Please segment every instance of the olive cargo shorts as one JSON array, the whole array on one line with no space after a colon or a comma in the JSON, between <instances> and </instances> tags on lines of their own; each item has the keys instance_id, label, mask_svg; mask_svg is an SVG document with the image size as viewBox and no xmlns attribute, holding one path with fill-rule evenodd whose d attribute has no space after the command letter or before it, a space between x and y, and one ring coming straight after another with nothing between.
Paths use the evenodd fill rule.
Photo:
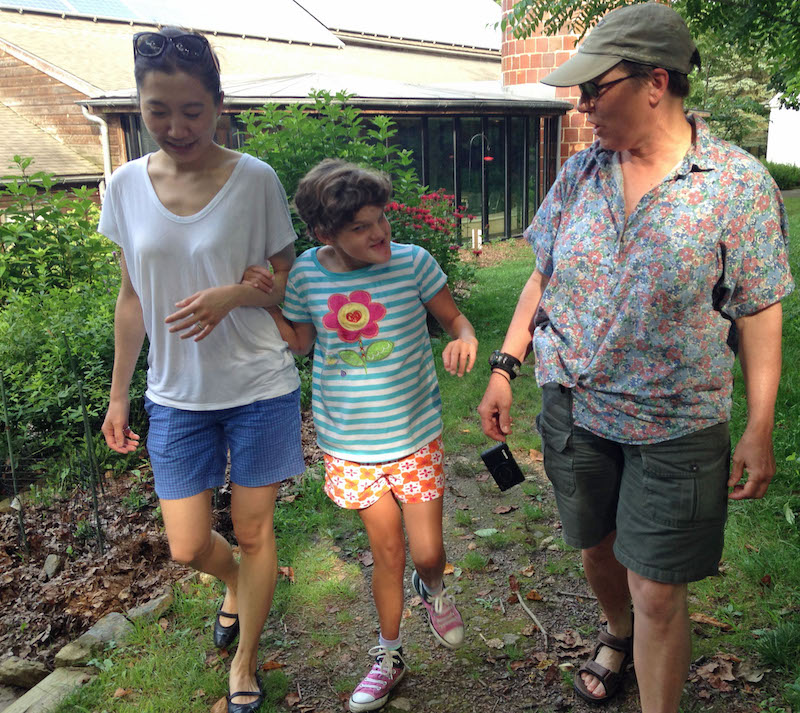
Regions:
<instances>
[{"instance_id":1,"label":"olive cargo shorts","mask_svg":"<svg viewBox=\"0 0 800 713\"><path fill-rule=\"evenodd\" d=\"M695 581L717 573L724 542L730 460L730 440L727 422L668 441L643 445L625 445L599 437L572 423L572 390L555 383L542 386L542 411L536 419L541 434L545 470L554 488L566 543L577 548L591 548L616 529L615 556L622 565L641 576L655 581L674 584Z\"/></svg>"}]
</instances>

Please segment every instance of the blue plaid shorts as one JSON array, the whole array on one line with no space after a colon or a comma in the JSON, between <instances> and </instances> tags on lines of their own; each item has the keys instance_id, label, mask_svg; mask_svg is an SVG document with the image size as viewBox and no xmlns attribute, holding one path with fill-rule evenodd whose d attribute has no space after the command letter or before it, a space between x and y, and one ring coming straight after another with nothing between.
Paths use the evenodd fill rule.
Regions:
<instances>
[{"instance_id":1,"label":"blue plaid shorts","mask_svg":"<svg viewBox=\"0 0 800 713\"><path fill-rule=\"evenodd\" d=\"M300 393L298 389L286 395L231 408L208 411L192 411L158 405L145 397L145 407L149 416L147 447L154 476L156 493L160 499L178 499L190 497L224 484L229 449L231 462L230 480L243 487L259 487L273 484L304 472L300 430Z\"/></svg>"}]
</instances>

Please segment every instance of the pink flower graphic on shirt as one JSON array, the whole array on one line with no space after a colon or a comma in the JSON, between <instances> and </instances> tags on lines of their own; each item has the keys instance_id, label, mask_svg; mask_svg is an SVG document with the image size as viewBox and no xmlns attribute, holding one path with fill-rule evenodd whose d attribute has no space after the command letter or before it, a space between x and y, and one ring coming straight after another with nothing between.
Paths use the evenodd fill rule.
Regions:
<instances>
[{"instance_id":1,"label":"pink flower graphic on shirt","mask_svg":"<svg viewBox=\"0 0 800 713\"><path fill-rule=\"evenodd\" d=\"M377 322L387 314L385 306L377 302L372 302L370 294L362 290L352 292L348 297L342 294L333 294L328 300L328 307L331 311L324 316L323 323L326 328L337 331L339 338L346 342L356 342L363 337L370 338L374 337L378 334L379 328Z\"/></svg>"},{"instance_id":2,"label":"pink flower graphic on shirt","mask_svg":"<svg viewBox=\"0 0 800 713\"><path fill-rule=\"evenodd\" d=\"M388 340L378 340L365 344L363 339L377 336L379 331L378 322L385 316L387 311L384 305L373 301L368 291L358 290L347 295L337 293L332 295L328 300L329 312L324 315L322 322L326 328L337 333L338 337L345 342L358 344L358 351L350 349L342 350L337 354L346 365L362 367L367 373L367 363L383 360L393 351L394 343Z\"/></svg>"}]
</instances>

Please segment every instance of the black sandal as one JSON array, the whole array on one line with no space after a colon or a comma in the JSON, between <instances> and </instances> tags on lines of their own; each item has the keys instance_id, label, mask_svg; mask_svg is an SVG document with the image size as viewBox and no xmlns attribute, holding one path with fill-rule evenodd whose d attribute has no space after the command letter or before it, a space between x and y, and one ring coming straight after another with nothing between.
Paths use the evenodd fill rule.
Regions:
<instances>
[{"instance_id":1,"label":"black sandal","mask_svg":"<svg viewBox=\"0 0 800 713\"><path fill-rule=\"evenodd\" d=\"M234 641L239 633L239 621L238 614L232 614L225 612L220 608L216 615L213 630L213 639L214 645L218 648L228 648ZM235 620L232 624L225 626L221 624L220 617L227 617Z\"/></svg>"},{"instance_id":2,"label":"black sandal","mask_svg":"<svg viewBox=\"0 0 800 713\"><path fill-rule=\"evenodd\" d=\"M255 713L264 701L264 695L261 689L261 682L257 674L255 675L258 691L246 692L235 692L227 696L227 713ZM257 696L257 700L247 703L238 704L231 701L234 697Z\"/></svg>"},{"instance_id":3,"label":"black sandal","mask_svg":"<svg viewBox=\"0 0 800 713\"><path fill-rule=\"evenodd\" d=\"M628 667L632 661L633 636L622 638L614 636L604 630L599 633L598 641L591 659L582 666L574 677L573 686L576 693L584 700L594 703L603 703L609 700L618 693L621 688ZM603 646L622 652L624 656L619 671L613 671L597 663L595 659ZM588 689L581 676L582 673L587 673L596 678L602 683L605 689L605 695L600 697L592 694Z\"/></svg>"}]
</instances>

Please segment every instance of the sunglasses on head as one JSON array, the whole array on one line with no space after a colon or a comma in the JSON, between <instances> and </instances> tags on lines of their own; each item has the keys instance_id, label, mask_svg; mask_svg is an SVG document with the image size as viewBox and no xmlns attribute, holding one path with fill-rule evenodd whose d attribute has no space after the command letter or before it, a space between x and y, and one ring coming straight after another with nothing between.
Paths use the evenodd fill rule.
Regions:
<instances>
[{"instance_id":1,"label":"sunglasses on head","mask_svg":"<svg viewBox=\"0 0 800 713\"><path fill-rule=\"evenodd\" d=\"M631 74L626 76L609 82L601 84L592 81L579 84L578 86L582 96L589 99L595 99L600 96L603 90L626 80L633 78Z\"/></svg>"},{"instance_id":2,"label":"sunglasses on head","mask_svg":"<svg viewBox=\"0 0 800 713\"><path fill-rule=\"evenodd\" d=\"M133 37L134 56L154 58L164 53L168 45L172 44L175 52L182 59L189 61L199 61L206 51L210 51L210 47L205 37L193 34L183 34L175 36L169 36L156 32L139 32Z\"/></svg>"}]
</instances>

